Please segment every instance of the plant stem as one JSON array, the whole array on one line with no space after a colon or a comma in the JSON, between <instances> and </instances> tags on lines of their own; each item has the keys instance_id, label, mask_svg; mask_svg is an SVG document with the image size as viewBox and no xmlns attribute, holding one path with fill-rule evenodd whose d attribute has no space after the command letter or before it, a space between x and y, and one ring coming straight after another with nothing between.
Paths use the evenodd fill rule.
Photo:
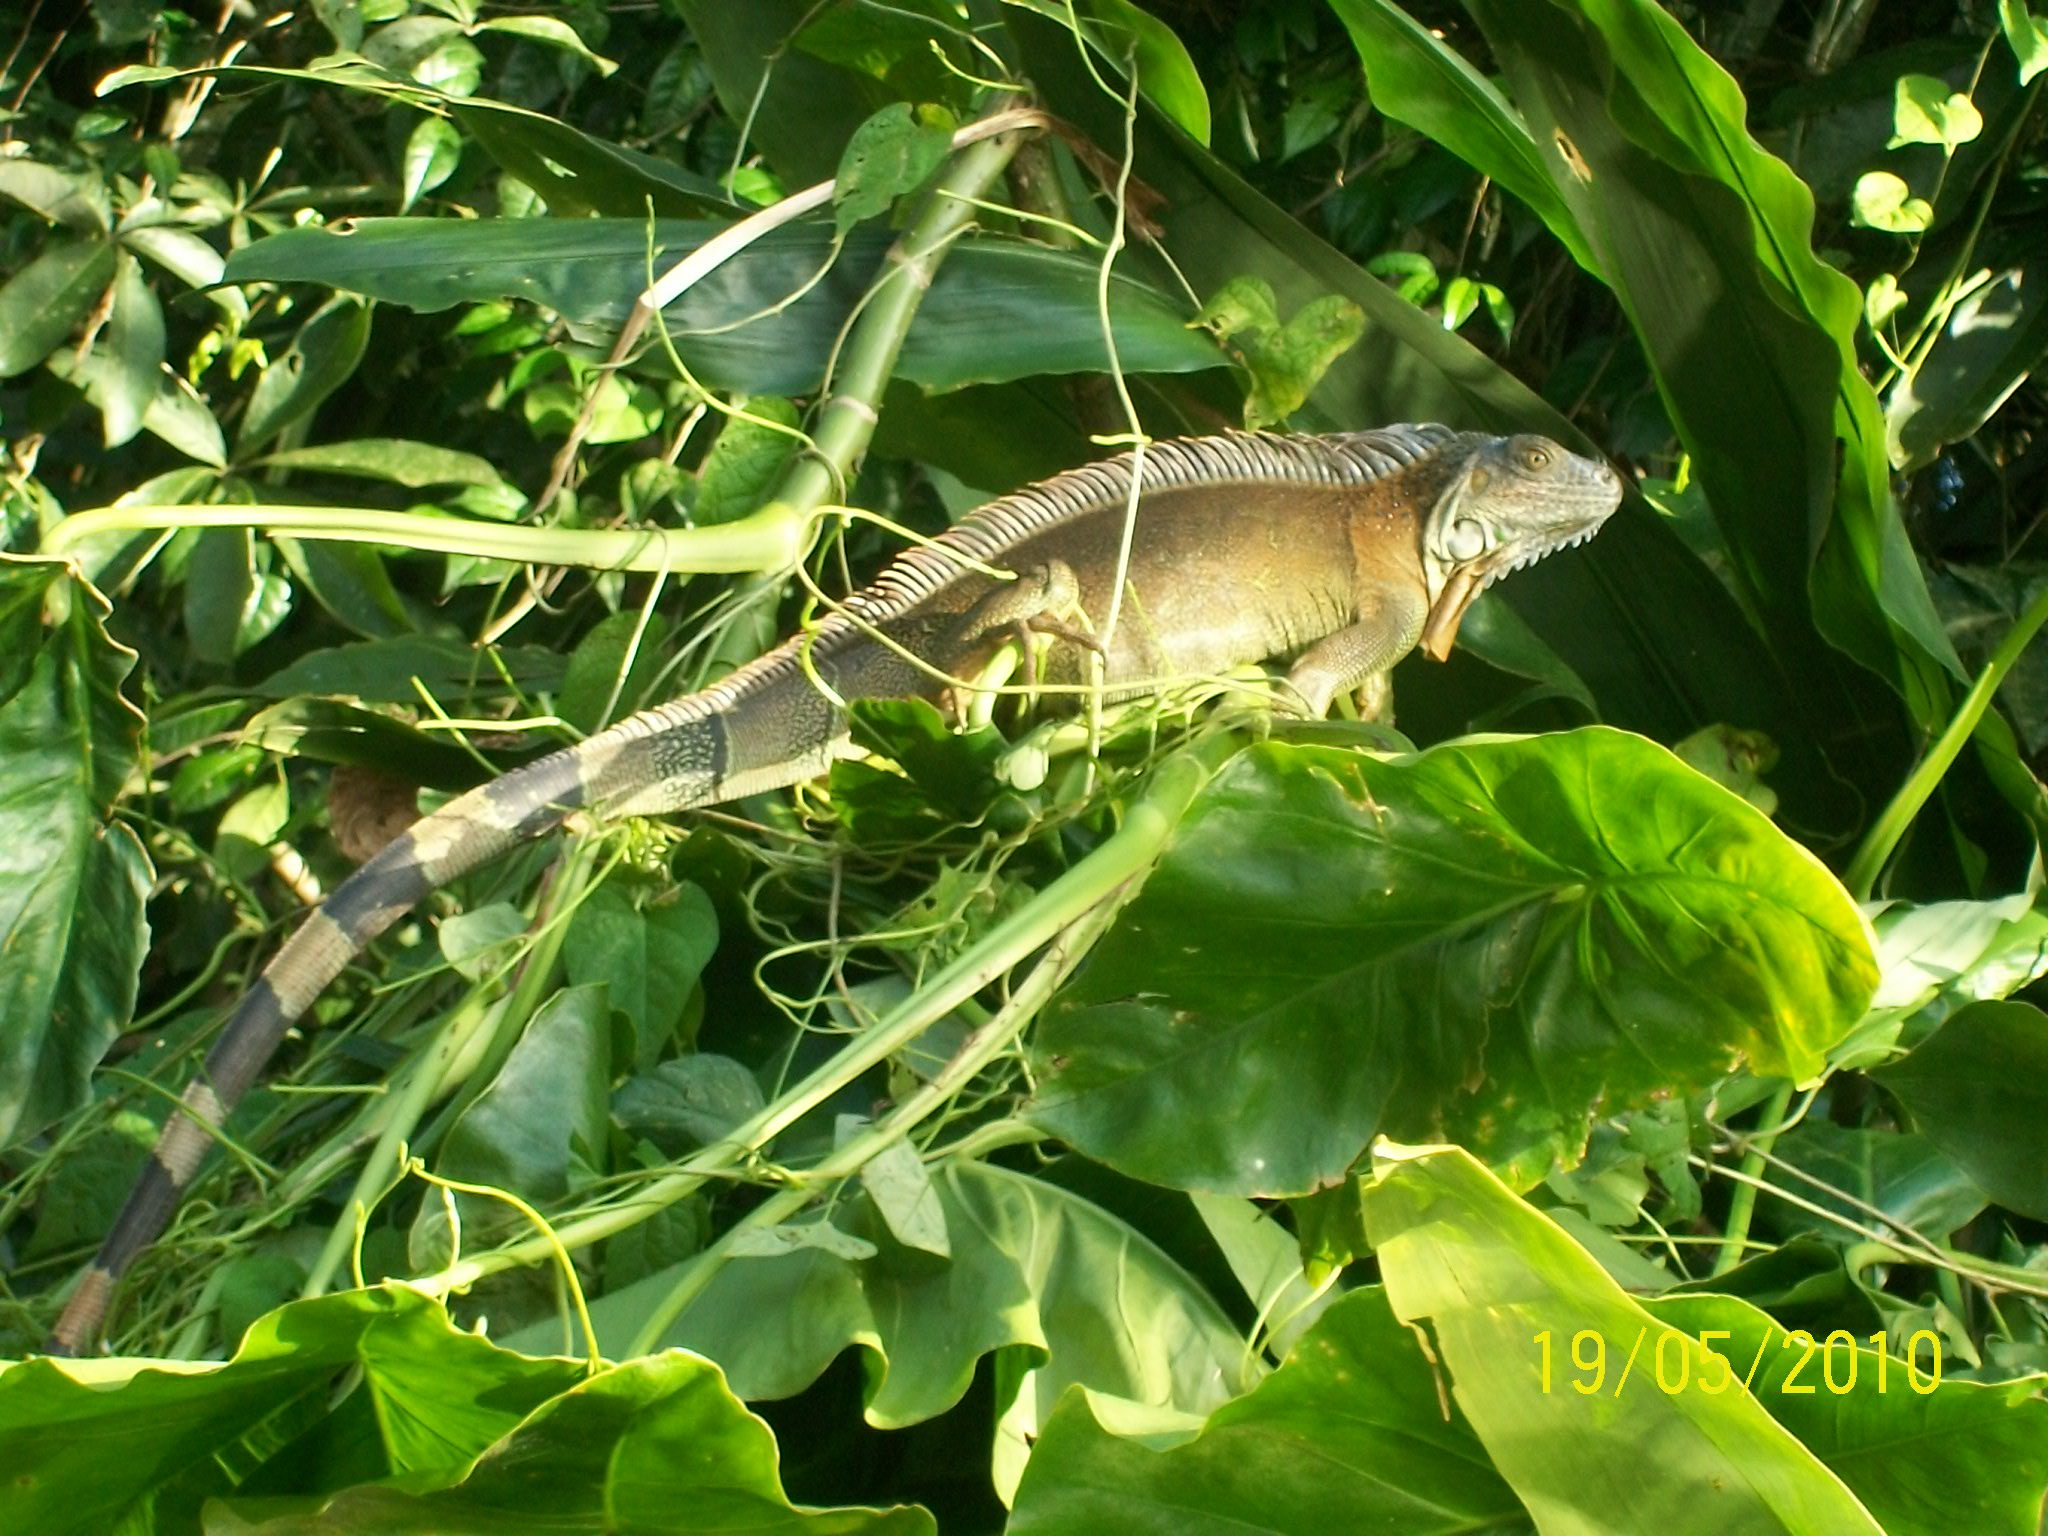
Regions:
<instances>
[{"instance_id":1,"label":"plant stem","mask_svg":"<svg viewBox=\"0 0 2048 1536\"><path fill-rule=\"evenodd\" d=\"M1030 974L994 1015L969 1034L938 1074L884 1116L803 1173L799 1182L776 1192L748 1212L705 1250L684 1263L676 1282L648 1316L626 1351L629 1358L654 1353L675 1321L706 1290L727 1261L738 1233L774 1227L811 1203L820 1187L851 1177L933 1115L1011 1045L1107 925L1110 912L1101 904L1060 932Z\"/></svg>"},{"instance_id":2,"label":"plant stem","mask_svg":"<svg viewBox=\"0 0 2048 1536\"><path fill-rule=\"evenodd\" d=\"M810 517L787 506L770 506L731 523L697 528L578 529L548 528L366 509L268 505L207 506L122 504L75 513L62 520L43 541L43 553L55 556L84 552L81 547L104 535L153 529L256 528L297 538L381 544L524 563L644 572L735 573L788 569L801 555L809 539Z\"/></svg>"},{"instance_id":3,"label":"plant stem","mask_svg":"<svg viewBox=\"0 0 2048 1536\"><path fill-rule=\"evenodd\" d=\"M1239 743L1220 733L1157 765L1144 796L1110 838L1002 922L863 1035L716 1144L703 1149L619 1205L593 1211L561 1225L556 1237L572 1251L624 1231L698 1190L714 1176L738 1166L795 1123L896 1052L1101 903L1113 900L1151 867L1198 791ZM416 1284L437 1295L458 1291L491 1273L548 1260L554 1245L536 1237L466 1260Z\"/></svg>"},{"instance_id":4,"label":"plant stem","mask_svg":"<svg viewBox=\"0 0 2048 1536\"><path fill-rule=\"evenodd\" d=\"M1754 1211L1760 1181L1776 1138L1785 1122L1794 1086L1787 1080L1778 1084L1765 1106L1758 1131L1742 1159L1739 1170L1744 1177L1738 1180L1731 1196L1728 1219L1711 1270L1714 1276L1725 1274L1741 1261Z\"/></svg>"},{"instance_id":5,"label":"plant stem","mask_svg":"<svg viewBox=\"0 0 2048 1536\"><path fill-rule=\"evenodd\" d=\"M487 1031L482 1062L469 1075L471 1082L486 1087L512 1049L528 1021L551 992L572 909L588 881L601 844L592 838L575 841L558 869L550 894L557 916L536 934L512 989L499 1005L459 1008L440 1031L429 1051L417 1057L344 1206L302 1288L304 1298L323 1294L353 1247L357 1221L400 1179L406 1157L416 1142L415 1130L432 1104L447 1090L452 1070L474 1047L479 1028Z\"/></svg>"},{"instance_id":6,"label":"plant stem","mask_svg":"<svg viewBox=\"0 0 2048 1536\"><path fill-rule=\"evenodd\" d=\"M2048 585L2044 588L2000 642L1944 731L1874 823L1848 866L1843 881L1856 901L1868 901L1877 878L1916 816L1941 781L1980 721L2003 680L2048 617Z\"/></svg>"},{"instance_id":7,"label":"plant stem","mask_svg":"<svg viewBox=\"0 0 2048 1536\"><path fill-rule=\"evenodd\" d=\"M807 515L820 506L841 501L873 436L882 396L916 311L949 244L971 226L977 213L972 200L983 197L1022 143L1022 129L979 141L961 152L942 176L908 228L885 255L882 274L853 325L835 388L819 409L813 452L798 457L763 512L781 508Z\"/></svg>"}]
</instances>

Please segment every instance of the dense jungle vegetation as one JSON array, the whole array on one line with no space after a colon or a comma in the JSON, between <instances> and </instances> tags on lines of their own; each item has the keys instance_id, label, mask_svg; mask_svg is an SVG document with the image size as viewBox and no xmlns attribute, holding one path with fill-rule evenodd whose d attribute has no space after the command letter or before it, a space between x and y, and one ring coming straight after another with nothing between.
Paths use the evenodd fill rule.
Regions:
<instances>
[{"instance_id":1,"label":"dense jungle vegetation","mask_svg":"<svg viewBox=\"0 0 2048 1536\"><path fill-rule=\"evenodd\" d=\"M27 0L0 17L0 1344L0 1531L393 1531L2037 1533L2048 1464L2048 902L2044 902L2048 474L2048 19L2023 0L1468 0L585 0L563 5L450 0ZM1629 495L1605 531L1482 597L1448 663L1403 662L1392 724L1263 709L1234 677L1189 697L1061 715L1005 704L968 729L921 703L857 706L858 755L806 785L679 817L575 824L435 893L343 975L216 1134L189 1199L117 1290L103 1355L33 1359L234 999L320 897L423 808L726 672L829 611L893 554L998 494L1145 440L1247 427L1323 433L1415 421L1548 436L1623 469Z\"/></svg>"}]
</instances>

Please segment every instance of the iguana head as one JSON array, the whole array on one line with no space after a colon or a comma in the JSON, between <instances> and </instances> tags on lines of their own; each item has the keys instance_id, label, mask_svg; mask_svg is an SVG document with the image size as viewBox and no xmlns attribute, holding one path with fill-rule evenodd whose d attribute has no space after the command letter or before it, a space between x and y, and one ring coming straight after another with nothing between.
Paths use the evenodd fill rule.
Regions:
<instances>
[{"instance_id":1,"label":"iguana head","mask_svg":"<svg viewBox=\"0 0 2048 1536\"><path fill-rule=\"evenodd\" d=\"M1619 503L1623 484L1608 464L1575 454L1543 436L1518 435L1485 439L1461 462L1423 523L1422 546L1431 605L1419 646L1436 661L1446 659L1464 614L1475 597L1494 581L1559 549L1581 543L1597 532Z\"/></svg>"}]
</instances>

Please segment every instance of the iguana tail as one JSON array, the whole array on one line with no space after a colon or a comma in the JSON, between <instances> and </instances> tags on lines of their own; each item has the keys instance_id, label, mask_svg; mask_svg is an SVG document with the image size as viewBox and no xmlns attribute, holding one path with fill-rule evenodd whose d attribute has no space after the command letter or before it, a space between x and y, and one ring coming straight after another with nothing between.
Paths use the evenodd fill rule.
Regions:
<instances>
[{"instance_id":1,"label":"iguana tail","mask_svg":"<svg viewBox=\"0 0 2048 1536\"><path fill-rule=\"evenodd\" d=\"M342 882L290 937L241 1000L166 1124L144 1170L47 1342L48 1355L75 1356L97 1337L116 1284L134 1258L163 1232L219 1127L252 1085L292 1026L350 961L431 890L554 828L572 811L586 806L599 814L646 814L705 805L797 781L823 771L845 731L841 712L810 685L793 653L785 646L704 691L640 714L567 749L471 790L419 821Z\"/></svg>"}]
</instances>

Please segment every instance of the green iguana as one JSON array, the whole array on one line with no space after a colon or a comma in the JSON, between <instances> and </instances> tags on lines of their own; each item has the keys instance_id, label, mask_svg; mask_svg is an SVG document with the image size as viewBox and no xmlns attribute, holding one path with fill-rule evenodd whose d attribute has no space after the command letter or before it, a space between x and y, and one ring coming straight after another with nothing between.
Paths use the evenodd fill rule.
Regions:
<instances>
[{"instance_id":1,"label":"green iguana","mask_svg":"<svg viewBox=\"0 0 2048 1536\"><path fill-rule=\"evenodd\" d=\"M1114 698L1280 656L1295 657L1287 682L1302 709L1320 715L1339 691L1371 686L1416 646L1442 660L1473 597L1501 576L1595 533L1618 505L1622 486L1613 470L1539 437L1463 434L1435 424L1318 437L1236 433L1152 444L1142 454L1142 503L1125 542L1132 454L1074 469L985 505L932 542L907 551L822 623L702 691L657 707L463 795L419 821L345 880L287 941L242 999L163 1131L144 1171L54 1331L48 1352L72 1355L96 1339L118 1277L165 1226L215 1134L290 1029L347 962L427 893L582 810L607 817L708 806L821 774L847 743L847 698L949 697L949 679L973 679L1012 638L1047 647L1042 681L1073 688L1098 675ZM1127 576L1115 624L1101 640L1120 564Z\"/></svg>"}]
</instances>

